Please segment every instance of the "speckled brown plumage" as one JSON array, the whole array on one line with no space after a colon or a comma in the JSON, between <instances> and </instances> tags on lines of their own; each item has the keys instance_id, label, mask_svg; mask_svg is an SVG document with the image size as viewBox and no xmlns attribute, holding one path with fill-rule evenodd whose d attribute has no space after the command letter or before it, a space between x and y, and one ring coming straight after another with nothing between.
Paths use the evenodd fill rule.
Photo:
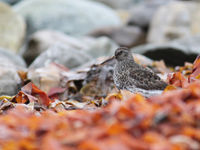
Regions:
<instances>
[{"instance_id":1,"label":"speckled brown plumage","mask_svg":"<svg viewBox=\"0 0 200 150\"><path fill-rule=\"evenodd\" d=\"M118 48L115 52L116 63L115 65L114 72L113 76L114 82L118 89L125 89L135 93L140 93L147 97L154 94L150 94L153 92L164 90L167 85L167 83L166 83L160 79L160 77L155 74L151 69L143 67L136 63L135 62L130 51L126 48L124 47L120 47L122 48Z\"/></svg>"}]
</instances>

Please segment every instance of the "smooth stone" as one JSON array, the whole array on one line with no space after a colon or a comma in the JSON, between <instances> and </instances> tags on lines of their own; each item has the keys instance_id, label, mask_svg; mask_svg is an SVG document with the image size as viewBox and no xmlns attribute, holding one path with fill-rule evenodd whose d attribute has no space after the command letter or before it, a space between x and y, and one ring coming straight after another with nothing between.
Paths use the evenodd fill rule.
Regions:
<instances>
[{"instance_id":1,"label":"smooth stone","mask_svg":"<svg viewBox=\"0 0 200 150\"><path fill-rule=\"evenodd\" d=\"M94 31L89 34L90 35L95 37L106 36L110 38L118 44L118 45L128 47L133 47L142 44L144 44L146 40L146 35L144 31L140 28L136 26L123 26L119 27L110 27L99 29Z\"/></svg>"},{"instance_id":2,"label":"smooth stone","mask_svg":"<svg viewBox=\"0 0 200 150\"><path fill-rule=\"evenodd\" d=\"M72 47L76 49L83 49L88 47L83 41L79 40L78 39L71 36L66 35L60 32L55 31L51 30L43 30L39 31L30 36L29 40L28 40L26 45L24 48L20 53L24 58L28 65L30 65L34 60L34 59L49 48L53 46L58 43L62 43L65 45Z\"/></svg>"},{"instance_id":3,"label":"smooth stone","mask_svg":"<svg viewBox=\"0 0 200 150\"><path fill-rule=\"evenodd\" d=\"M45 91L48 95L48 93L52 88L61 87L60 83L62 79L61 73L62 75L63 70L54 64L49 64L45 66L40 68L33 69L29 69L28 72L27 77L37 86L43 91Z\"/></svg>"},{"instance_id":4,"label":"smooth stone","mask_svg":"<svg viewBox=\"0 0 200 150\"><path fill-rule=\"evenodd\" d=\"M22 0L0 0L0 2L3 1L1 2L7 3L11 5L13 5L20 2Z\"/></svg>"},{"instance_id":5,"label":"smooth stone","mask_svg":"<svg viewBox=\"0 0 200 150\"><path fill-rule=\"evenodd\" d=\"M193 62L195 59L200 53L200 48L199 50L200 44L200 35L196 35L198 36L190 36L182 38L163 44L148 44L136 47L132 49L132 52L139 53L144 55L150 58L155 60L159 60L164 59L164 60L166 64L171 66L184 65L185 62Z\"/></svg>"},{"instance_id":6,"label":"smooth stone","mask_svg":"<svg viewBox=\"0 0 200 150\"><path fill-rule=\"evenodd\" d=\"M26 64L24 60L23 61L22 57L6 49L2 48L0 48L0 61L1 59L0 63L2 63L6 65L7 63L4 63L4 61L8 62L8 66L9 65L12 64L14 66L19 69L26 68Z\"/></svg>"},{"instance_id":7,"label":"smooth stone","mask_svg":"<svg viewBox=\"0 0 200 150\"><path fill-rule=\"evenodd\" d=\"M155 14L152 20L148 36L148 42L153 43L163 43L177 39L183 37L192 35L196 35L200 33L200 27L199 29L200 23L200 3L196 1L175 1L159 8L157 12Z\"/></svg>"},{"instance_id":8,"label":"smooth stone","mask_svg":"<svg viewBox=\"0 0 200 150\"><path fill-rule=\"evenodd\" d=\"M47 50L40 54L33 62L30 66L29 68L37 68L44 67L52 63L55 63L63 65L66 67L71 69L72 68L76 67L82 64L87 62L87 61L91 60L91 57L87 54L85 52L81 51L69 46L65 45L61 43L58 43L52 46Z\"/></svg>"},{"instance_id":9,"label":"smooth stone","mask_svg":"<svg viewBox=\"0 0 200 150\"><path fill-rule=\"evenodd\" d=\"M142 2L141 2L135 5L134 5L128 10L130 14L130 18L128 22L129 25L133 25L138 26L145 30L148 29L150 23L156 11L159 7L168 3L174 0L147 0Z\"/></svg>"},{"instance_id":10,"label":"smooth stone","mask_svg":"<svg viewBox=\"0 0 200 150\"><path fill-rule=\"evenodd\" d=\"M136 5L136 4L144 2L146 0L95 0L93 1L97 1L105 4L106 5L115 9L126 9L131 7L132 6Z\"/></svg>"},{"instance_id":11,"label":"smooth stone","mask_svg":"<svg viewBox=\"0 0 200 150\"><path fill-rule=\"evenodd\" d=\"M133 57L136 63L137 63L144 66L152 66L153 64L153 60L143 55L137 53L133 53Z\"/></svg>"},{"instance_id":12,"label":"smooth stone","mask_svg":"<svg viewBox=\"0 0 200 150\"><path fill-rule=\"evenodd\" d=\"M77 38L72 36L69 36L59 32L55 31L47 30L42 30L44 31L39 31L32 35L27 43L27 44L26 48L22 51L21 50L21 54L25 59L27 63L27 64L31 64L35 58L45 51L49 48L58 43L62 43L62 44L73 48L80 51L84 51L89 55L93 57L112 55L117 46L117 44L108 38L106 37L95 38L87 37L81 37Z\"/></svg>"},{"instance_id":13,"label":"smooth stone","mask_svg":"<svg viewBox=\"0 0 200 150\"><path fill-rule=\"evenodd\" d=\"M2 2L0 2L0 39L0 47L11 50L12 51L17 53L22 45L24 37L26 33L26 25L24 19L19 15L15 12L14 12L10 6Z\"/></svg>"},{"instance_id":14,"label":"smooth stone","mask_svg":"<svg viewBox=\"0 0 200 150\"><path fill-rule=\"evenodd\" d=\"M7 66L9 65L7 63L5 66L1 62L0 67L0 71L1 69L0 76L0 96L3 95L7 95L12 96L16 94L17 94L18 91L20 86L21 81L18 75L16 68L11 65L10 64L8 68Z\"/></svg>"},{"instance_id":15,"label":"smooth stone","mask_svg":"<svg viewBox=\"0 0 200 150\"><path fill-rule=\"evenodd\" d=\"M28 1L23 1L14 6L15 11L24 16L26 20L28 25L27 29L28 35L39 30L46 29L50 29L55 30L71 35L82 35L86 34L92 30L102 27L109 26L117 26L121 24L121 22L115 11L105 5L100 3L87 0L75 0L77 1L67 0L26 0Z\"/></svg>"},{"instance_id":16,"label":"smooth stone","mask_svg":"<svg viewBox=\"0 0 200 150\"><path fill-rule=\"evenodd\" d=\"M103 56L112 56L114 53L117 47L119 47L115 42L107 37L103 36L98 38L86 37L81 38L79 39L83 41L87 44L85 45L90 45L86 48L81 50L86 51L84 52L88 54L93 58L97 58Z\"/></svg>"},{"instance_id":17,"label":"smooth stone","mask_svg":"<svg viewBox=\"0 0 200 150\"><path fill-rule=\"evenodd\" d=\"M0 96L3 95L8 95L12 96L16 94L17 94L18 91L20 87L21 81L21 80L18 74L18 70L19 72L20 70L25 71L25 64L22 58L19 56L1 48L0 49L0 85Z\"/></svg>"}]
</instances>

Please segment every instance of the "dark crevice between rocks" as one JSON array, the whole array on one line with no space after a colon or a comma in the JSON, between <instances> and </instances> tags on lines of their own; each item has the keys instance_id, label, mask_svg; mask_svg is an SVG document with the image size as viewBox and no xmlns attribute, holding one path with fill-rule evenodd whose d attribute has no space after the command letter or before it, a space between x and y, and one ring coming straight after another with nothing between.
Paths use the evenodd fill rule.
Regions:
<instances>
[{"instance_id":1,"label":"dark crevice between rocks","mask_svg":"<svg viewBox=\"0 0 200 150\"><path fill-rule=\"evenodd\" d=\"M153 50L143 53L145 54L142 54L154 60L161 60L163 59L168 66L173 66L173 67L177 66L181 66L184 65L185 62L191 62L191 63L196 59L197 55L197 54L194 53L188 54L183 53L181 50L179 50L172 48L159 48L161 49Z\"/></svg>"},{"instance_id":2,"label":"dark crevice between rocks","mask_svg":"<svg viewBox=\"0 0 200 150\"><path fill-rule=\"evenodd\" d=\"M129 26L134 26L138 27L144 31L146 33L148 33L149 29L149 25L146 25L142 26L137 23L133 22L134 21L130 21L126 24Z\"/></svg>"}]
</instances>

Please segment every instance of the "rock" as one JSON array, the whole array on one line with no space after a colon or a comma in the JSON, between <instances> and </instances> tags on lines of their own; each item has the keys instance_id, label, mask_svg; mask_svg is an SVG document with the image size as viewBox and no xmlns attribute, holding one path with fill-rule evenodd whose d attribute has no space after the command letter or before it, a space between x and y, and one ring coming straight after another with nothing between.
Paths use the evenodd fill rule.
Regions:
<instances>
[{"instance_id":1,"label":"rock","mask_svg":"<svg viewBox=\"0 0 200 150\"><path fill-rule=\"evenodd\" d=\"M199 29L200 21L199 23L200 17L200 4L199 2L185 1L175 1L159 8L157 12L155 14L153 18L148 36L148 42L157 43L163 43L179 38L186 36L193 35L200 33L200 27Z\"/></svg>"},{"instance_id":2,"label":"rock","mask_svg":"<svg viewBox=\"0 0 200 150\"><path fill-rule=\"evenodd\" d=\"M121 46L132 47L142 44L144 44L146 40L146 35L144 31L138 27L136 26L122 26L120 27L109 27L96 30L90 33L89 35L96 37L103 36L107 36L113 40L119 45Z\"/></svg>"},{"instance_id":3,"label":"rock","mask_svg":"<svg viewBox=\"0 0 200 150\"><path fill-rule=\"evenodd\" d=\"M62 69L57 66L54 64L49 64L47 66L35 69L29 69L28 72L27 77L37 86L42 90L46 92L47 93L53 88L60 87L61 75Z\"/></svg>"},{"instance_id":4,"label":"rock","mask_svg":"<svg viewBox=\"0 0 200 150\"><path fill-rule=\"evenodd\" d=\"M200 35L196 35L198 36L191 36L182 38L163 44L148 44L136 47L132 49L133 52L142 54L150 58L155 60L159 60L164 59L164 60L166 64L171 66L184 65L185 62L193 62L195 59L200 53L200 48L199 50L200 44Z\"/></svg>"},{"instance_id":5,"label":"rock","mask_svg":"<svg viewBox=\"0 0 200 150\"><path fill-rule=\"evenodd\" d=\"M83 71L82 72L78 72L70 71L66 68L61 65L58 65L54 63L50 64L49 64L44 67L33 69L29 69L28 72L27 76L29 80L31 80L35 85L48 94L48 96L52 96L58 94L59 94L59 100L65 100L69 98L70 97L64 97L69 95L67 94L71 94L70 92L71 88L74 89L74 88L77 90L75 83L80 82L78 85L81 86L82 82L85 78L87 73ZM75 91L73 89L73 96ZM65 91L65 95L64 93Z\"/></svg>"},{"instance_id":6,"label":"rock","mask_svg":"<svg viewBox=\"0 0 200 150\"><path fill-rule=\"evenodd\" d=\"M11 7L4 3L0 2L0 40L0 47L7 48L5 49L10 49L11 51L18 52L18 51L21 46L22 45L25 34L25 30L26 26L24 21L23 18L14 12Z\"/></svg>"},{"instance_id":7,"label":"rock","mask_svg":"<svg viewBox=\"0 0 200 150\"><path fill-rule=\"evenodd\" d=\"M28 0L29 1L24 1L14 6L15 11L24 16L26 19L28 26L27 31L28 29L28 35L39 30L44 29L52 29L71 35L83 35L95 29L106 26L116 26L120 25L120 19L112 9L100 3L90 1L86 0L78 0L74 1L70 0Z\"/></svg>"},{"instance_id":8,"label":"rock","mask_svg":"<svg viewBox=\"0 0 200 150\"><path fill-rule=\"evenodd\" d=\"M80 41L84 41L88 46L89 47L82 50L84 51L88 54L93 58L97 58L101 56L111 56L113 55L115 51L118 46L115 42L110 39L106 37L102 37L96 38L84 37L86 38L82 37L84 38L80 38Z\"/></svg>"},{"instance_id":9,"label":"rock","mask_svg":"<svg viewBox=\"0 0 200 150\"><path fill-rule=\"evenodd\" d=\"M51 63L55 62L55 63L63 65L68 68L73 68L78 66L92 59L91 58L88 54L84 53L86 52L81 51L69 46L65 45L61 43L57 43L49 48L49 49L45 51L36 58L30 66L30 68L38 68L43 67Z\"/></svg>"},{"instance_id":10,"label":"rock","mask_svg":"<svg viewBox=\"0 0 200 150\"><path fill-rule=\"evenodd\" d=\"M85 43L71 36L68 36L62 33L51 30L42 30L33 34L28 41L26 47L20 52L26 61L28 65L32 63L35 58L43 52L57 43L62 43L68 46L73 47L77 49L81 49L89 47L85 44Z\"/></svg>"},{"instance_id":11,"label":"rock","mask_svg":"<svg viewBox=\"0 0 200 150\"><path fill-rule=\"evenodd\" d=\"M1 48L0 49L0 63L3 63L4 65L8 64L8 66L10 65L14 66L18 69L26 68L26 65L23 59L19 56L13 53L8 50Z\"/></svg>"},{"instance_id":12,"label":"rock","mask_svg":"<svg viewBox=\"0 0 200 150\"><path fill-rule=\"evenodd\" d=\"M109 6L110 7L114 8L115 9L125 9L130 7L134 5L142 2L146 0L116 0L118 1L114 0L94 0L102 3L103 3Z\"/></svg>"},{"instance_id":13,"label":"rock","mask_svg":"<svg viewBox=\"0 0 200 150\"><path fill-rule=\"evenodd\" d=\"M21 1L22 0L0 0L1 3L1 1L7 3L11 5L13 5Z\"/></svg>"},{"instance_id":14,"label":"rock","mask_svg":"<svg viewBox=\"0 0 200 150\"><path fill-rule=\"evenodd\" d=\"M149 58L145 56L140 54L134 53L133 56L134 59L136 63L137 63L144 66L152 66L153 65L153 61Z\"/></svg>"},{"instance_id":15,"label":"rock","mask_svg":"<svg viewBox=\"0 0 200 150\"><path fill-rule=\"evenodd\" d=\"M31 64L34 59L43 52L57 43L61 43L65 45L81 51L85 51L86 52L93 57L98 57L104 55L112 55L114 51L117 46L113 41L108 38L104 37L99 38L83 37L77 38L70 36L68 36L62 33L54 31L46 30L42 31L39 31L32 35L30 38L26 47L21 53L21 54L25 59L27 63L27 64Z\"/></svg>"},{"instance_id":16,"label":"rock","mask_svg":"<svg viewBox=\"0 0 200 150\"><path fill-rule=\"evenodd\" d=\"M140 27L144 29L146 29L148 28L151 21L156 11L159 7L168 3L174 0L150 0L152 1L147 0L145 1L144 1L132 6L129 10L130 16L130 18L128 22L129 25L135 25Z\"/></svg>"},{"instance_id":17,"label":"rock","mask_svg":"<svg viewBox=\"0 0 200 150\"><path fill-rule=\"evenodd\" d=\"M20 86L21 81L18 75L17 71L20 70L24 70L25 68L25 64L23 60L18 56L8 51L4 50L0 48L0 84L0 95L8 95L12 96L16 94L17 94L18 91Z\"/></svg>"},{"instance_id":18,"label":"rock","mask_svg":"<svg viewBox=\"0 0 200 150\"><path fill-rule=\"evenodd\" d=\"M15 68L10 65L8 66L10 67L6 67L2 65L4 64L0 64L0 71L1 69L0 76L0 96L3 95L7 95L12 96L16 94L17 94L18 91L20 86L21 81L17 73L17 72L16 68Z\"/></svg>"}]
</instances>

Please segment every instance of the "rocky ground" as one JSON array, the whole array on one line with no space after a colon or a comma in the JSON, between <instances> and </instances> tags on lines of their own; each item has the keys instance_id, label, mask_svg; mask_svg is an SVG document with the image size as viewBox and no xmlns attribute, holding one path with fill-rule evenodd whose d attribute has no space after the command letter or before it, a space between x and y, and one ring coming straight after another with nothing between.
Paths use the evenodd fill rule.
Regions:
<instances>
[{"instance_id":1,"label":"rocky ground","mask_svg":"<svg viewBox=\"0 0 200 150\"><path fill-rule=\"evenodd\" d=\"M77 150L129 150L133 149L144 150L196 150L200 149L199 123L200 115L200 74L200 60L198 56L200 52L200 1L165 0L64 0L0 0L0 114L0 149L11 150L35 150L39 149L46 150ZM169 84L162 94L148 99L138 94L134 94L124 90L120 91L114 86L112 75L115 61L111 61L103 65L100 64L110 58L119 46L126 46L133 52L133 56L136 62L155 71L163 80Z\"/></svg>"}]
</instances>

